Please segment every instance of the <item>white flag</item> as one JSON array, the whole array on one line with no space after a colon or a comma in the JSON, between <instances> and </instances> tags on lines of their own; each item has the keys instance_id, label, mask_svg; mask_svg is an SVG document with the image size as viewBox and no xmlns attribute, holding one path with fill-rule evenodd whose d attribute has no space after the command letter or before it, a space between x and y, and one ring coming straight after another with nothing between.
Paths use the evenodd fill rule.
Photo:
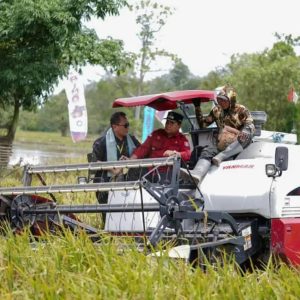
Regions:
<instances>
[{"instance_id":1,"label":"white flag","mask_svg":"<svg viewBox=\"0 0 300 300\"><path fill-rule=\"evenodd\" d=\"M79 74L75 70L71 70L66 81L65 85L65 89L68 101L69 121L70 127L70 131L73 142L77 142L86 138L87 132L87 127L88 127L86 103L84 93L84 86Z\"/></svg>"},{"instance_id":2,"label":"white flag","mask_svg":"<svg viewBox=\"0 0 300 300\"><path fill-rule=\"evenodd\" d=\"M298 102L298 98L299 98L297 93L295 92L294 91L293 102L296 104Z\"/></svg>"},{"instance_id":3,"label":"white flag","mask_svg":"<svg viewBox=\"0 0 300 300\"><path fill-rule=\"evenodd\" d=\"M296 104L298 101L298 96L293 86L289 91L288 96L287 98L289 102L292 102Z\"/></svg>"}]
</instances>

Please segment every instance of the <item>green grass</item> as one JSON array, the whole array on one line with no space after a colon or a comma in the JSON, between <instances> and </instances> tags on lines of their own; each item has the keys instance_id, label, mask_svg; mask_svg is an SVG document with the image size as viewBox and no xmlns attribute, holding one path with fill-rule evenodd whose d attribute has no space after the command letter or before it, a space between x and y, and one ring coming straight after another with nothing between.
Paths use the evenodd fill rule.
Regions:
<instances>
[{"instance_id":1,"label":"green grass","mask_svg":"<svg viewBox=\"0 0 300 300\"><path fill-rule=\"evenodd\" d=\"M205 273L199 268L194 268L180 260L172 260L165 256L159 257L148 257L143 253L138 251L130 239L122 240L103 235L101 244L93 244L84 233L75 236L68 231L54 236L45 236L41 241L34 241L28 232L16 236L7 228L4 235L0 235L0 299L164 299L299 299L300 291L300 273L298 269L283 264L276 268L271 263L263 270L254 270L244 273L232 262L228 262L223 266L209 267ZM73 146L69 138L61 138L58 134L26 133L18 132L17 137L18 142L30 141L44 143L63 143L68 146ZM58 203L77 203L82 202L95 203L94 195L57 195ZM20 185L22 174L20 170L16 169L12 176L1 177L1 186L13 186ZM46 177L47 182L59 183L75 182L74 177L59 174L55 174L54 178ZM99 217L90 215L81 217L96 227L100 226L101 221ZM91 141L85 143L90 147Z\"/></svg>"},{"instance_id":2,"label":"green grass","mask_svg":"<svg viewBox=\"0 0 300 300\"><path fill-rule=\"evenodd\" d=\"M18 144L23 143L28 143L48 145L56 145L63 146L67 148L75 148L85 150L91 150L93 142L98 136L94 135L88 135L86 139L77 143L73 142L70 136L63 137L60 133L56 132L38 132L24 131L18 130L16 133L15 140L14 142Z\"/></svg>"}]
</instances>

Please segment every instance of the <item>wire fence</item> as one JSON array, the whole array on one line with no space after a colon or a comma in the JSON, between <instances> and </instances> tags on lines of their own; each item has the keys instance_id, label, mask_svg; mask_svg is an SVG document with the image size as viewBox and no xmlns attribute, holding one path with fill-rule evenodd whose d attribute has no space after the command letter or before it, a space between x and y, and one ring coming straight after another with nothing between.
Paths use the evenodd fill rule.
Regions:
<instances>
[{"instance_id":1,"label":"wire fence","mask_svg":"<svg viewBox=\"0 0 300 300\"><path fill-rule=\"evenodd\" d=\"M1 143L0 146L0 168L6 168L8 164L10 158L12 154L13 148L11 143Z\"/></svg>"}]
</instances>

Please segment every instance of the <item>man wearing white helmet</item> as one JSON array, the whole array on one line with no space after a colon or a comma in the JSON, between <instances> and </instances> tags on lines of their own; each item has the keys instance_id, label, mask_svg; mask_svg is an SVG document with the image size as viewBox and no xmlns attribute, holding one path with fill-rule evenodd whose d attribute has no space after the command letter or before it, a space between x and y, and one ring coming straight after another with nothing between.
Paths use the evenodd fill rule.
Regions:
<instances>
[{"instance_id":1,"label":"man wearing white helmet","mask_svg":"<svg viewBox=\"0 0 300 300\"><path fill-rule=\"evenodd\" d=\"M211 146L205 147L202 151L196 165L191 173L200 184L208 171L212 163L219 166L221 162L239 153L251 143L255 129L251 115L247 108L240 104L236 103L236 94L234 90L230 88L225 87L217 94L217 104L205 118L203 115L201 109L199 100L194 100L195 112L198 124L200 128L204 128L215 122L219 130L219 134L217 143Z\"/></svg>"}]
</instances>

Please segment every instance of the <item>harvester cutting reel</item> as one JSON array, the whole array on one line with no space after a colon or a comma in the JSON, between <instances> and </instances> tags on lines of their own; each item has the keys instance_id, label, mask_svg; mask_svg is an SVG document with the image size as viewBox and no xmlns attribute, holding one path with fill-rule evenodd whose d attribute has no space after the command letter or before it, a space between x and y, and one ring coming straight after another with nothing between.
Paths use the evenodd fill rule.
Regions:
<instances>
[{"instance_id":1,"label":"harvester cutting reel","mask_svg":"<svg viewBox=\"0 0 300 300\"><path fill-rule=\"evenodd\" d=\"M65 227L69 228L73 231L83 230L87 232L95 242L99 239L99 230L82 222L76 217L76 213L92 213L159 212L160 219L157 225L149 234L144 227L144 233L148 236L149 246L154 247L161 241L167 239L174 239L177 245L189 245L189 259L193 260L199 256L199 252L203 253L208 257L213 257L219 249L228 251L236 257L240 264L258 250L259 246L258 239L256 235L257 229L256 221L249 222L236 220L229 214L225 212L215 211L206 212L202 200L193 198L193 191L182 188L179 180L180 166L180 158L173 158L171 162L173 172L168 184L150 182L145 176L136 181L80 184L76 185L49 186L33 187L29 186L20 188L0 188L0 196L5 197L10 195L8 199L12 199L10 206L10 218L13 228L17 231L21 231L25 226L29 226L34 234L39 234L45 230L56 233L58 229ZM43 197L38 194L44 193L52 195L56 193L89 191L94 192L129 190L146 190L158 203L143 203L142 191L140 204L107 204L59 205L54 201ZM50 167L46 168L32 168L30 172L54 172L78 169L78 166ZM143 161L143 167L152 167L153 170L162 165L163 159ZM133 167L136 163L140 166L141 162L119 162L113 163L118 167ZM112 165L96 163L97 168L111 168ZM80 168L90 168L93 163L85 166L80 164ZM170 161L163 162L170 165Z\"/></svg>"},{"instance_id":2,"label":"harvester cutting reel","mask_svg":"<svg viewBox=\"0 0 300 300\"><path fill-rule=\"evenodd\" d=\"M80 221L72 211L71 209L65 213L61 213L57 208L56 204L53 200L36 195L17 195L11 202L9 217L10 217L10 223L13 230L18 233L23 231L25 228L29 228L31 232L34 236L39 236L46 232L55 234L64 228L67 228L71 230L75 233L79 230L85 230L90 235L92 240L95 241L99 240L96 229Z\"/></svg>"},{"instance_id":3,"label":"harvester cutting reel","mask_svg":"<svg viewBox=\"0 0 300 300\"><path fill-rule=\"evenodd\" d=\"M189 260L193 262L203 255L211 261L214 261L220 254L222 250L234 255L238 263L242 263L250 257L259 249L258 238L255 234L257 231L257 224L255 221L243 223L237 223L233 217L227 213L215 211L206 212L195 207L195 203L171 195L163 204L164 197L160 197L160 205L158 206L148 204L143 207L134 206L136 207L127 206L127 208L121 207L117 205L100 205L89 206L88 211L92 212L124 212L124 209L129 212L159 211L161 218L157 226L150 235L148 241L151 248L156 247L159 242L168 239L176 240L176 245L189 245ZM59 205L52 201L46 198L29 195L19 195L13 199L11 206L11 224L16 231L21 231L25 226L29 226L33 234L40 235L42 231L57 233L57 229L68 228L75 232L79 230L84 230L89 234L93 241L99 241L99 231L91 226L81 222L76 217L74 212L83 212L82 207ZM146 182L145 187L150 183ZM148 191L153 192L150 188Z\"/></svg>"}]
</instances>

